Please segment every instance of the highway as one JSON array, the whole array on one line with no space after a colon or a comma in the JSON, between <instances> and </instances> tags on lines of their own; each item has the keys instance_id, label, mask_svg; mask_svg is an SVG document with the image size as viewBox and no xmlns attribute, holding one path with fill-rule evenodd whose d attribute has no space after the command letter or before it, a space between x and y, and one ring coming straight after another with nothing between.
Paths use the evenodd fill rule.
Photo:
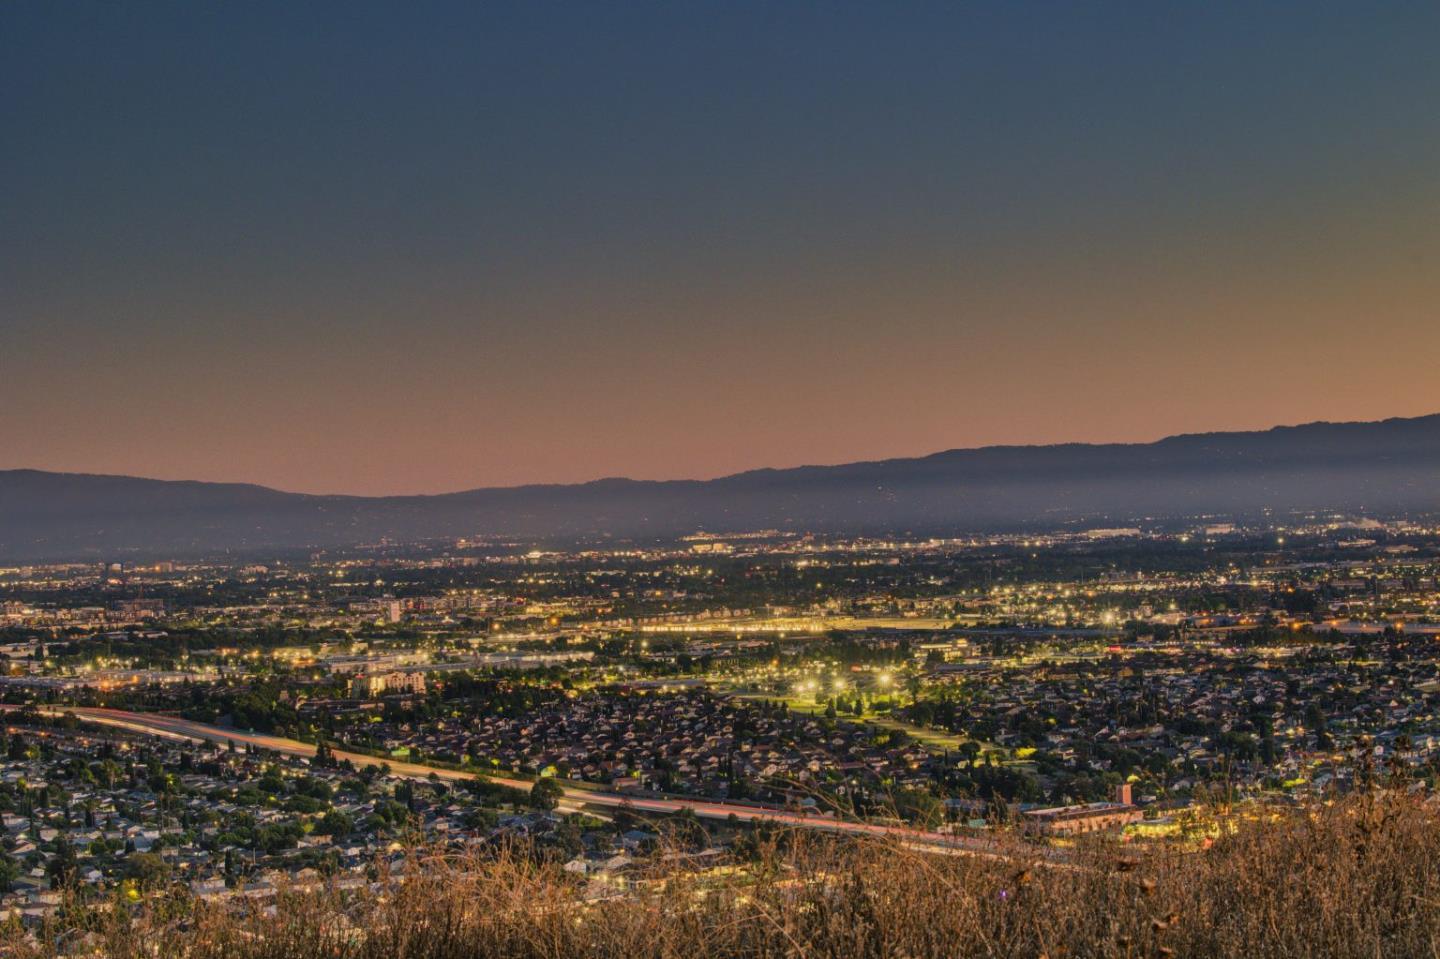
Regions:
<instances>
[{"instance_id":1,"label":"highway","mask_svg":"<svg viewBox=\"0 0 1440 959\"><path fill-rule=\"evenodd\" d=\"M811 830L898 840L913 848L953 855L971 855L1007 859L1014 858L987 841L903 827L840 820L817 815L805 815L749 804L698 799L684 800L617 794L565 786L562 780L563 804L571 808L583 806L625 807L644 812L666 814L689 810L702 819L727 820L732 816L743 822L762 821ZM43 707L40 712L55 717L69 714L82 721L165 738L226 744L246 744L288 756L310 758L316 754L316 746L282 737L215 726L166 715L87 707ZM391 776L427 781L432 775L443 781L459 781L477 778L528 792L533 782L489 774L479 777L467 772L386 759L335 749L334 756L359 766L388 766ZM0 709L11 711L20 707L0 705Z\"/></svg>"}]
</instances>

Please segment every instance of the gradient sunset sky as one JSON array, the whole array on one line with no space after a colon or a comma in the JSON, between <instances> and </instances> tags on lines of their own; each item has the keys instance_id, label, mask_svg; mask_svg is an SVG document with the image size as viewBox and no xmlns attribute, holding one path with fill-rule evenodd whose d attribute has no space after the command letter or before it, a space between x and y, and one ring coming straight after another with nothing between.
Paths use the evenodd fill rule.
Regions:
<instances>
[{"instance_id":1,"label":"gradient sunset sky","mask_svg":"<svg viewBox=\"0 0 1440 959\"><path fill-rule=\"evenodd\" d=\"M1169 433L1440 412L1440 6L1433 3L487 3L33 2L0 7L0 466L256 482L302 491L421 492L611 476L706 477L754 467L852 461L995 443L1150 440Z\"/></svg>"}]
</instances>

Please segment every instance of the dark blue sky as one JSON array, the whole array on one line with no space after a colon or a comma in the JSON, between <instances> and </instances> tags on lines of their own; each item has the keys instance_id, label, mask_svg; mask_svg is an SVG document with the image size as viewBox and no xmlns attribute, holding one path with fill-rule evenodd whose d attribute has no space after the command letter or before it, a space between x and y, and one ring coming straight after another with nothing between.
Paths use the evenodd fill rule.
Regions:
<instances>
[{"instance_id":1,"label":"dark blue sky","mask_svg":"<svg viewBox=\"0 0 1440 959\"><path fill-rule=\"evenodd\" d=\"M1440 351L1440 57L1440 8L1432 4L811 4L31 3L0 6L0 465L256 481L305 490L410 491L614 475L705 476L761 465L841 461L987 443L1152 438L1169 432L1440 410L1430 362Z\"/></svg>"}]
</instances>

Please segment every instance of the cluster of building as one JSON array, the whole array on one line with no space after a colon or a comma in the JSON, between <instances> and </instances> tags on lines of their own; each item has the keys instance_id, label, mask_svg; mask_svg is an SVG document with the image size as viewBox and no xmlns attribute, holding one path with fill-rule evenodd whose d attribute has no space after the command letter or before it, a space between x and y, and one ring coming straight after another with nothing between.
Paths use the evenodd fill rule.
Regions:
<instances>
[{"instance_id":1,"label":"cluster of building","mask_svg":"<svg viewBox=\"0 0 1440 959\"><path fill-rule=\"evenodd\" d=\"M624 835L600 821L577 823L574 816L527 807L524 794L459 789L388 779L342 766L327 766L273 755L72 729L12 724L4 730L0 766L0 922L11 916L32 924L56 907L69 887L89 892L98 903L117 891L183 885L201 897L214 900L270 898L280 889L323 880L345 885L374 881L377 870L403 869L407 850L417 841L466 847L503 837L527 836L554 855L602 873L655 834L629 828Z\"/></svg>"},{"instance_id":2,"label":"cluster of building","mask_svg":"<svg viewBox=\"0 0 1440 959\"><path fill-rule=\"evenodd\" d=\"M917 785L925 783L932 754L915 742L892 743L890 734L858 723L834 722L772 706L717 696L701 688L670 692L607 688L570 696L557 686L543 704L516 717L489 713L483 706L420 721L376 722L368 718L335 730L338 743L411 756L466 758L475 765L533 774L545 773L625 789L642 789L709 797L758 796L782 801L824 783L858 785L882 781Z\"/></svg>"},{"instance_id":3,"label":"cluster of building","mask_svg":"<svg viewBox=\"0 0 1440 959\"><path fill-rule=\"evenodd\" d=\"M1434 634L1389 633L1354 642L1343 638L1322 638L1287 630L1227 634L1224 639L1198 634L1161 643L1149 638L1121 645L1049 642L1021 656L946 663L933 668L930 699L901 709L910 720L968 735L1030 775L1049 798L1090 799L1120 779L1129 779L1148 800L1189 798L1196 787L1220 779L1233 786L1293 794L1323 789L1352 775L1352 756L1361 743L1372 757L1424 770L1440 755L1440 644Z\"/></svg>"},{"instance_id":4,"label":"cluster of building","mask_svg":"<svg viewBox=\"0 0 1440 959\"><path fill-rule=\"evenodd\" d=\"M1440 780L1440 530L1425 522L1313 515L1248 524L1219 517L975 537L839 539L774 531L696 535L675 543L585 543L566 550L468 540L318 553L308 559L65 564L0 568L0 700L159 710L196 720L346 745L373 755L563 779L610 790L772 802L867 800L898 789L920 810L925 798L973 826L1007 821L1049 837L1136 826L1201 801L1217 787L1261 801L1345 788L1373 770ZM58 876L98 889L141 880L159 857L168 876L214 896L242 896L309 871L360 876L371 862L395 857L399 819L466 843L506 830L553 841L586 876L635 854L642 837L573 830L563 816L428 785L414 788L340 768L119 737L102 741L57 728L17 732L23 746L0 752L1 875L11 887L7 909L43 910Z\"/></svg>"}]
</instances>

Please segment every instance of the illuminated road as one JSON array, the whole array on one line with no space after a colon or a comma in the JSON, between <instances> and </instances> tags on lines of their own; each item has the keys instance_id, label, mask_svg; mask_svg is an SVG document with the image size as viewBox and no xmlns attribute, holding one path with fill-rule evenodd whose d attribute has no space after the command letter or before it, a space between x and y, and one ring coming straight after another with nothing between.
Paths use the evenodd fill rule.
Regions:
<instances>
[{"instance_id":1,"label":"illuminated road","mask_svg":"<svg viewBox=\"0 0 1440 959\"><path fill-rule=\"evenodd\" d=\"M743 822L763 821L813 830L902 840L910 846L936 852L1009 859L1013 857L986 841L907 828L845 821L814 815L804 815L748 804L722 801L659 799L567 787L561 782L566 806L628 807L637 811L666 814L689 810L701 818L725 820L732 816ZM219 727L164 715L85 707L46 707L40 711L52 716L71 714L80 720L166 738L227 744L247 744L289 756L311 758L317 747L292 739ZM388 766L392 776L428 780L432 775L441 780L459 781L477 778L528 792L533 782L496 775L475 776L471 773L376 757L334 749L334 756L360 766ZM19 708L12 706L0 706L5 711Z\"/></svg>"}]
</instances>

